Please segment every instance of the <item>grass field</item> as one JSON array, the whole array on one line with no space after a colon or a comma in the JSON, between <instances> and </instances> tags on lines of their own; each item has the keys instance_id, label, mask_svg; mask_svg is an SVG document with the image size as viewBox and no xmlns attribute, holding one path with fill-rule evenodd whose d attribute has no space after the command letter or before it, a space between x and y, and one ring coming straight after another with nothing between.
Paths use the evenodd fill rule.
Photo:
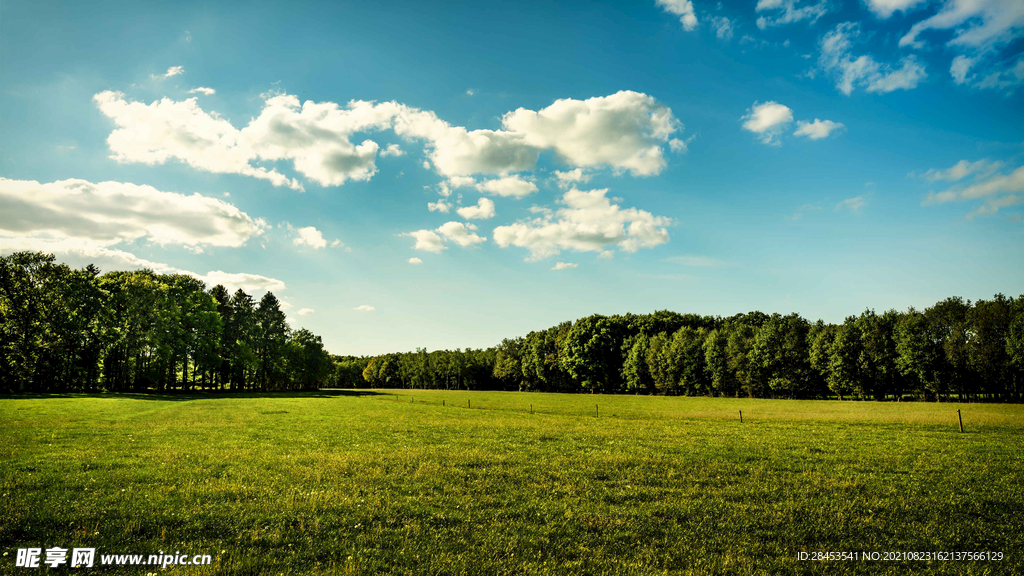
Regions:
<instances>
[{"instance_id":1,"label":"grass field","mask_svg":"<svg viewBox=\"0 0 1024 576\"><path fill-rule=\"evenodd\" d=\"M0 573L162 574L148 565L86 569L15 569L16 548L95 547L100 554L210 553L212 566L168 568L168 573L203 574L1024 574L1024 405L1004 405L750 400L402 390L366 392L335 391L279 396L69 396L0 398ZM799 561L800 552L959 552L1002 552L1003 561ZM959 432L956 409L962 410L965 432Z\"/></svg>"}]
</instances>

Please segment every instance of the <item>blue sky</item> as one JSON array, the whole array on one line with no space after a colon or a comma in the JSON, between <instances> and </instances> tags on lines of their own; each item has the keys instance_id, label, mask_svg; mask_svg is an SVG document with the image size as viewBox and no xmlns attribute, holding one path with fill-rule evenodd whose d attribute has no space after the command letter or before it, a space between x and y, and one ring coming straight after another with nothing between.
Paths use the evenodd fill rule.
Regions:
<instances>
[{"instance_id":1,"label":"blue sky","mask_svg":"<svg viewBox=\"0 0 1024 576\"><path fill-rule=\"evenodd\" d=\"M885 0L727 2L654 0L622 3L454 2L297 3L92 3L4 2L0 12L0 251L44 250L77 267L93 261L104 270L150 267L161 272L184 271L258 295L269 288L284 301L291 326L311 328L335 354L483 346L581 316L659 310L726 315L758 309L835 322L866 309L924 307L953 294L974 300L1024 288L1024 5L1018 0L939 1Z\"/></svg>"}]
</instances>

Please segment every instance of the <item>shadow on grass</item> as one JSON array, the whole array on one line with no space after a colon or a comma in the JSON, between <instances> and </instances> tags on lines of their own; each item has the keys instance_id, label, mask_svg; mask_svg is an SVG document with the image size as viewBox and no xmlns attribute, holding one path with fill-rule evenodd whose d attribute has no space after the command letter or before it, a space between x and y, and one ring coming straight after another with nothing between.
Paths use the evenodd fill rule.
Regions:
<instances>
[{"instance_id":1,"label":"shadow on grass","mask_svg":"<svg viewBox=\"0 0 1024 576\"><path fill-rule=\"evenodd\" d=\"M222 391L199 391L187 392L169 391L159 392L155 391L139 392L86 392L0 394L0 399L25 400L36 400L54 398L123 398L139 400L187 401L219 399L288 398L324 398L386 395L386 393L363 389L322 389L310 391L292 391L270 392L246 391L242 392Z\"/></svg>"}]
</instances>

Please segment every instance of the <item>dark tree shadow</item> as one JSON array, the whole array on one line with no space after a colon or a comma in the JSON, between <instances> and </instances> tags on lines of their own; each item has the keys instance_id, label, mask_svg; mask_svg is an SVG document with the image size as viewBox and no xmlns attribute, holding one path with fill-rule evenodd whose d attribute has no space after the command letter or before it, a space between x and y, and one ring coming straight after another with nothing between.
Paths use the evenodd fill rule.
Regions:
<instances>
[{"instance_id":1,"label":"dark tree shadow","mask_svg":"<svg viewBox=\"0 0 1024 576\"><path fill-rule=\"evenodd\" d=\"M25 400L36 400L54 398L124 398L140 400L177 401L189 401L219 399L289 398L321 398L354 397L383 395L385 393L364 389L323 389L311 391L292 391L270 392L246 391L242 392L222 391L205 391L181 392L172 391L128 392L88 392L42 393L0 394L0 399Z\"/></svg>"}]
</instances>

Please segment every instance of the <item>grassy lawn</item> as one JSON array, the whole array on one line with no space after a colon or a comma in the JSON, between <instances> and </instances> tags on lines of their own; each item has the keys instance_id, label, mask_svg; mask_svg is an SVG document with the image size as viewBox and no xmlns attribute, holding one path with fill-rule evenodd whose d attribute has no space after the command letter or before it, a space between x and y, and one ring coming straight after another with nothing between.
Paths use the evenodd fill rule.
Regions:
<instances>
[{"instance_id":1,"label":"grassy lawn","mask_svg":"<svg viewBox=\"0 0 1024 576\"><path fill-rule=\"evenodd\" d=\"M0 573L92 573L88 570L14 568L17 547L95 547L100 554L211 554L212 566L167 568L186 574L1024 574L1024 405L1003 405L715 399L402 390L366 392L329 391L279 396L68 396L0 398L0 564ZM1003 561L798 561L799 552L948 552L1002 552ZM153 566L93 568L104 574L162 573ZM959 433L956 410L962 410L966 433Z\"/></svg>"}]
</instances>

